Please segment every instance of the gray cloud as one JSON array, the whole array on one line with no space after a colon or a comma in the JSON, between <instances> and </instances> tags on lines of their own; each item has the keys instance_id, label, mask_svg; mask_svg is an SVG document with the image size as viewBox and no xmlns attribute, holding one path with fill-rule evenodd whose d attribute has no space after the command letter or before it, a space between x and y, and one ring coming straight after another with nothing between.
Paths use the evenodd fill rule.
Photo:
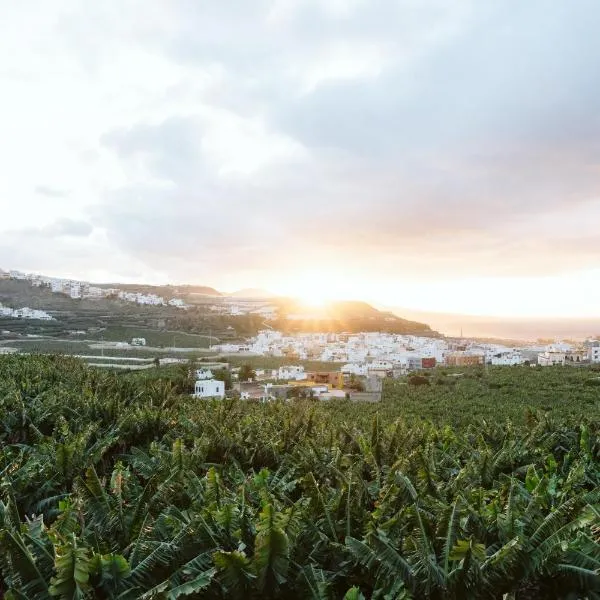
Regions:
<instances>
[{"instance_id":1,"label":"gray cloud","mask_svg":"<svg viewBox=\"0 0 600 600\"><path fill-rule=\"evenodd\" d=\"M163 30L155 24L136 31L136 43L198 76L217 67L217 83L198 92L193 76L165 90L166 114L163 120L146 120L106 131L100 141L131 177L131 184L106 191L92 218L120 248L171 273L186 272L195 265L209 276L211 269L251 269L289 264L302 255L329 263L354 255L353 265L376 263L383 272L403 274L546 274L598 262L593 245L580 250L575 231L542 231L535 223L546 212L583 207L600 196L600 123L596 109L600 102L600 41L595 30L600 7L592 1L580 0L567 4L511 1L492 5L473 2L364 2L343 14L333 14L327 3L301 2L287 15L273 13L273 2L200 3L180 0L169 4L169 25ZM214 111L229 118L258 122L270 134L282 136L304 150L303 158L268 162L246 175L231 176L216 157L229 134L229 126L212 123ZM356 75L328 62L333 47L349 53L349 69L372 51L374 64ZM514 225L530 223L526 239L516 236ZM251 138L248 156L266 151ZM135 182L141 166L153 181ZM560 257L551 256L558 243ZM185 110L177 105L185 97Z\"/></svg>"},{"instance_id":2,"label":"gray cloud","mask_svg":"<svg viewBox=\"0 0 600 600\"><path fill-rule=\"evenodd\" d=\"M101 137L101 144L113 150L123 159L139 158L146 162L147 168L156 175L178 181L189 178L191 172L196 172L199 166L199 149L198 144L200 136L199 128L193 119L186 119L182 117L172 117L157 125L139 123L127 129L120 129L109 132Z\"/></svg>"}]
</instances>

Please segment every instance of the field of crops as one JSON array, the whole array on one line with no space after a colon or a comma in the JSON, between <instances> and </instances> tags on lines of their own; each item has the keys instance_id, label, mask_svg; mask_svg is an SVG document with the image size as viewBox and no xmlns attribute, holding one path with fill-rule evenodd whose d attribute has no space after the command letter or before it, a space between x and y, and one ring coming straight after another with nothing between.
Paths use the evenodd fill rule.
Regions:
<instances>
[{"instance_id":1,"label":"field of crops","mask_svg":"<svg viewBox=\"0 0 600 600\"><path fill-rule=\"evenodd\" d=\"M130 342L133 337L144 337L148 346L158 347L205 348L209 347L211 343L215 344L219 342L218 338L181 332L158 330L140 327L116 326L107 327L93 336L88 334L86 337L105 341Z\"/></svg>"},{"instance_id":2,"label":"field of crops","mask_svg":"<svg viewBox=\"0 0 600 600\"><path fill-rule=\"evenodd\" d=\"M191 382L183 365L135 374L90 369L73 358L45 356L0 356L0 596L15 599L85 598L144 599L342 599L346 600L600 598L600 441L598 397L594 371L573 369L470 371L456 378L435 371L429 385L399 382L387 387L381 405L304 401L263 405L232 400L210 403L189 397ZM577 408L555 410L558 405Z\"/></svg>"},{"instance_id":3,"label":"field of crops","mask_svg":"<svg viewBox=\"0 0 600 600\"><path fill-rule=\"evenodd\" d=\"M394 402L400 414L406 418L428 420L439 425L451 424L456 427L462 427L478 420L501 423L507 420L522 424L531 412L539 412L572 424L579 423L583 415L596 418L600 416L600 371L592 368L558 367L554 368L524 367L495 367L491 368L475 367L464 369L437 369L427 374L427 383L420 385L408 385L409 378L387 382L385 388L385 398Z\"/></svg>"},{"instance_id":4,"label":"field of crops","mask_svg":"<svg viewBox=\"0 0 600 600\"><path fill-rule=\"evenodd\" d=\"M130 346L126 348L119 348L105 344L100 342L62 339L40 338L29 338L2 342L4 346L17 349L21 352L33 354L40 354L95 355L108 357L161 358L171 357L176 358L196 358L216 356L216 352L203 348L194 347L184 352L167 347L161 348L138 346Z\"/></svg>"}]
</instances>

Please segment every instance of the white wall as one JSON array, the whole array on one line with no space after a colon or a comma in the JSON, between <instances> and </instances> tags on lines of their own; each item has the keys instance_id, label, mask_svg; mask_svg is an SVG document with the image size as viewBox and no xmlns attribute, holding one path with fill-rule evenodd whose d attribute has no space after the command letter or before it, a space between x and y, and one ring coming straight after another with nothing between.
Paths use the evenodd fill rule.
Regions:
<instances>
[{"instance_id":1,"label":"white wall","mask_svg":"<svg viewBox=\"0 0 600 600\"><path fill-rule=\"evenodd\" d=\"M225 385L223 381L211 379L212 380L200 380L195 383L195 388L194 397L201 398L218 398L223 399L225 396Z\"/></svg>"}]
</instances>

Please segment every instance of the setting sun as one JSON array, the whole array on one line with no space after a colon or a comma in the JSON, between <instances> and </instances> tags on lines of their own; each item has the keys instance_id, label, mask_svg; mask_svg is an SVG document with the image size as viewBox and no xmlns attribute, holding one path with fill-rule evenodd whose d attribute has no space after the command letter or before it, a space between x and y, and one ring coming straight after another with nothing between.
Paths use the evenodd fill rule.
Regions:
<instances>
[{"instance_id":1,"label":"setting sun","mask_svg":"<svg viewBox=\"0 0 600 600\"><path fill-rule=\"evenodd\" d=\"M268 288L281 295L296 299L306 307L315 308L324 308L328 304L337 300L341 300L355 297L357 294L353 284L349 282L345 276L334 269L332 274L321 271L308 271L300 270L284 280L280 279L266 284Z\"/></svg>"},{"instance_id":2,"label":"setting sun","mask_svg":"<svg viewBox=\"0 0 600 600\"><path fill-rule=\"evenodd\" d=\"M331 301L323 295L320 295L317 293L309 295L302 295L297 298L302 304L308 307L315 308L323 308Z\"/></svg>"}]
</instances>

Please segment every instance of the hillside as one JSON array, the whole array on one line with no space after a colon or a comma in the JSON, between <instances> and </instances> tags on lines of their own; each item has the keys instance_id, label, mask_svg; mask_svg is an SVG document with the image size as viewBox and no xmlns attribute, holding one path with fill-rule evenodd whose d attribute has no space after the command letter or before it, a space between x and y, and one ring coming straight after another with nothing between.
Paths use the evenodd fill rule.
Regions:
<instances>
[{"instance_id":1,"label":"hillside","mask_svg":"<svg viewBox=\"0 0 600 600\"><path fill-rule=\"evenodd\" d=\"M439 336L428 324L401 318L390 312L380 311L366 302L358 301L338 301L329 303L319 307L308 307L296 300L282 299L279 306L280 318L272 324L273 327L288 332L342 332L379 331L387 333L410 334L425 336Z\"/></svg>"},{"instance_id":2,"label":"hillside","mask_svg":"<svg viewBox=\"0 0 600 600\"><path fill-rule=\"evenodd\" d=\"M173 286L161 286L126 284L105 284L105 287L115 287L127 291L159 295L166 299L175 297L183 299L191 307L184 311L168 306L150 306L121 301L114 298L72 299L66 295L54 293L46 286L34 287L27 281L1 279L0 284L0 303L15 308L27 306L48 311L60 321L42 324L30 321L11 325L8 329L15 332L57 336L67 331L110 326L138 327L174 330L199 334L210 334L225 339L245 338L252 336L265 327L265 318L255 314L231 315L214 313L209 307L227 301L222 293L212 287L187 285ZM435 336L440 335L425 323L405 319L388 312L379 310L364 301L336 301L321 307L309 307L296 299L274 298L266 301L277 307L279 318L268 322L269 326L288 333L305 332L340 332L378 331L389 333ZM264 291L248 289L236 293L240 296Z\"/></svg>"},{"instance_id":3,"label":"hillside","mask_svg":"<svg viewBox=\"0 0 600 600\"><path fill-rule=\"evenodd\" d=\"M225 294L223 295L234 298L259 299L273 299L277 297L275 294L266 290L257 288L246 288Z\"/></svg>"}]
</instances>

